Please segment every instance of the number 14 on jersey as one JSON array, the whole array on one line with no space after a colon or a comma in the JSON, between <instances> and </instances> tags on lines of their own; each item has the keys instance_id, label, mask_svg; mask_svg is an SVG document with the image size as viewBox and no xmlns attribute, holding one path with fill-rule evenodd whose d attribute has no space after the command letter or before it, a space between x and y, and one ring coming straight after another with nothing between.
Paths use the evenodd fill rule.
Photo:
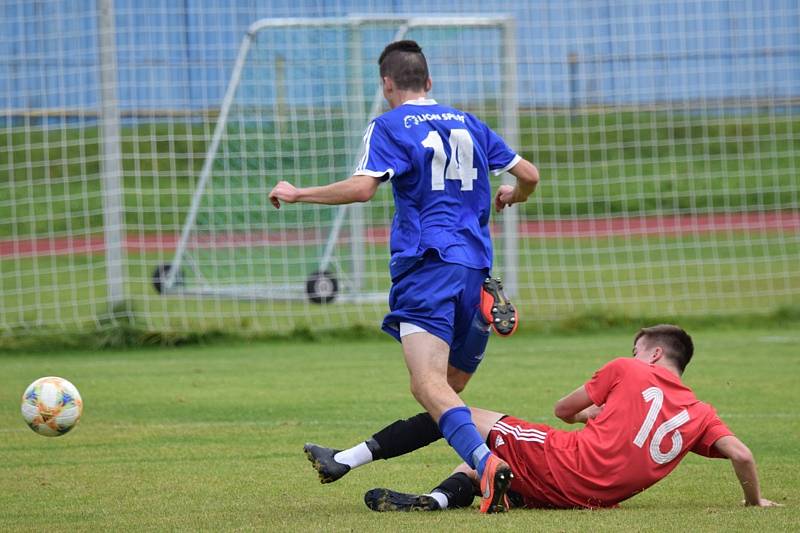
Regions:
<instances>
[{"instance_id":1,"label":"number 14 on jersey","mask_svg":"<svg viewBox=\"0 0 800 533\"><path fill-rule=\"evenodd\" d=\"M443 141L438 131L430 131L421 144L426 148L430 148L434 151L431 167L432 191L445 190L445 179L457 180L461 182L461 191L473 191L473 181L477 178L477 169L473 167L474 147L472 138L466 129L452 129L448 140L450 147L451 158L448 166Z\"/></svg>"}]
</instances>

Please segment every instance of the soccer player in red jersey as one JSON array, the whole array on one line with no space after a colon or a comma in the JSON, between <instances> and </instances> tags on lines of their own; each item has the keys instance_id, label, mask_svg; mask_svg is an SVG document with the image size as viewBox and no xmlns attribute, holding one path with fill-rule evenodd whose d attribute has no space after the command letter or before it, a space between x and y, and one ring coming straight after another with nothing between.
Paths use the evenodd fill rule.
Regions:
<instances>
[{"instance_id":1,"label":"soccer player in red jersey","mask_svg":"<svg viewBox=\"0 0 800 533\"><path fill-rule=\"evenodd\" d=\"M490 411L472 408L473 420L493 453L509 464L515 475L505 499L506 505L534 508L591 508L612 507L648 488L669 474L689 451L707 457L729 459L744 491L745 505L766 507L778 504L761 497L757 471L752 453L724 424L711 406L698 400L692 390L681 382L681 376L693 353L692 338L678 326L660 325L641 329L634 339L633 358L618 358L604 365L583 385L556 403L555 415L568 423L585 422L585 427L576 431L560 430ZM385 489L373 489L365 494L365 502L372 510L436 510L470 505L474 494L475 473L464 465L428 495L405 494Z\"/></svg>"}]
</instances>

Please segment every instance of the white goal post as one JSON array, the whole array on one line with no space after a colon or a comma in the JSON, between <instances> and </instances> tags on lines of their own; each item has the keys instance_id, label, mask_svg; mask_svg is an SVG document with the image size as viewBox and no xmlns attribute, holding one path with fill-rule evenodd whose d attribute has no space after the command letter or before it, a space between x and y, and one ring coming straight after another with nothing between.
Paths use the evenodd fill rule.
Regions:
<instances>
[{"instance_id":1,"label":"white goal post","mask_svg":"<svg viewBox=\"0 0 800 533\"><path fill-rule=\"evenodd\" d=\"M388 262L388 254L368 253L370 239L364 205L353 204L334 207L331 213L312 216L313 233L301 215L298 221L274 224L271 214L261 211L242 224L231 222L225 227L198 229L200 214L207 210L206 220L237 217L235 201L214 209L215 202L226 202L213 196L252 196L251 192L229 185L210 186L217 173L223 182L232 167L255 175L263 202L269 187L281 179L296 180L298 169L289 161L325 153L330 147L307 151L303 143L313 144L329 133L321 132L317 122L331 117L330 101L343 96L344 158L355 164L361 133L370 119L379 114L384 104L381 89L366 95L365 80L377 80L375 58L364 56L364 35L378 27L394 29L390 40L412 39L415 30L435 31L458 47L457 36L473 30L491 30L497 53L490 61L500 79L495 81L500 93L482 94L481 58L460 61L468 71L481 73L477 78L457 81L475 86L476 98L496 99L496 127L511 146L519 147L517 87L514 23L512 17L495 15L402 17L394 15L324 18L279 18L258 20L250 26L242 39L213 133L172 261L155 269L152 282L159 293L252 299L294 300L307 298L316 303L332 301L385 301L386 289L379 283L364 283L373 260ZM309 50L291 49L292 33L334 31L346 33L345 77L321 81L321 95L335 94L320 105L291 93L293 87L304 93L305 89L287 73L286 63L303 69L301 56ZM517 257L516 247L518 218L515 210L506 210L502 219L502 260L505 288L512 293L516 287ZM253 47L261 36L288 44L268 49L269 58L260 64ZM271 153L247 153L246 145L259 136L258 146L280 146ZM241 263L276 260L288 263L285 270ZM347 231L346 269L335 255ZM250 246L274 250L254 255L233 251ZM256 72L268 62L272 75L247 73L252 62ZM309 257L315 255L313 272L299 273L296 267L309 264ZM308 72L303 84L318 83L314 72ZM248 161L244 164L224 163L232 158ZM209 249L227 250L210 258ZM287 137L296 142L282 149ZM445 102L470 106L475 102ZM305 259L291 263L296 254ZM272 156L278 164L263 161ZM302 206L293 209L327 209ZM328 232L322 243L320 230ZM273 174L271 168L289 175ZM271 103L258 102L259 95ZM289 247L276 254L275 248ZM256 209L272 209L264 204ZM235 179L249 182L237 174Z\"/></svg>"}]
</instances>

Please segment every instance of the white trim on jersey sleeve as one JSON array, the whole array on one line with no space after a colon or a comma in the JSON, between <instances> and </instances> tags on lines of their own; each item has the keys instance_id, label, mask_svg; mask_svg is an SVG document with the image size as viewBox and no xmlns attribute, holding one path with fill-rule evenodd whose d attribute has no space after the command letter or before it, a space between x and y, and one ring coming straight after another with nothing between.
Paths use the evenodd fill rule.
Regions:
<instances>
[{"instance_id":1,"label":"white trim on jersey sleeve","mask_svg":"<svg viewBox=\"0 0 800 533\"><path fill-rule=\"evenodd\" d=\"M375 126L375 122L373 120L368 126L364 134L362 142L362 155L356 168L356 171L364 169L368 161L369 156L369 152L371 137Z\"/></svg>"},{"instance_id":2,"label":"white trim on jersey sleeve","mask_svg":"<svg viewBox=\"0 0 800 533\"><path fill-rule=\"evenodd\" d=\"M388 180L391 180L395 173L394 169L388 168L383 171L375 171L364 169L358 169L354 171L353 175L363 175L370 176L376 178L381 178L387 174L389 175Z\"/></svg>"},{"instance_id":3,"label":"white trim on jersey sleeve","mask_svg":"<svg viewBox=\"0 0 800 533\"><path fill-rule=\"evenodd\" d=\"M389 174L388 180L391 180L395 172L393 168L388 168L382 171L372 170L366 168L369 160L371 138L375 127L376 122L374 121L369 124L364 134L362 146L362 155L356 168L353 173L353 175L365 175L380 179Z\"/></svg>"},{"instance_id":4,"label":"white trim on jersey sleeve","mask_svg":"<svg viewBox=\"0 0 800 533\"><path fill-rule=\"evenodd\" d=\"M493 170L492 172L495 176L505 172L512 168L522 159L520 155L517 154L511 161L511 162L504 167L500 169Z\"/></svg>"}]
</instances>

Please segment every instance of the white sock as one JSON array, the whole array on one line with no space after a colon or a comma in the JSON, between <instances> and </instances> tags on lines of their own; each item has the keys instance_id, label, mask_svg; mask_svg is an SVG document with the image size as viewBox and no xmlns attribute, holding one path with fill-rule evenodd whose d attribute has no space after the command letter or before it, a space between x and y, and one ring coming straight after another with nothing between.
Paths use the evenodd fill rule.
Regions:
<instances>
[{"instance_id":1,"label":"white sock","mask_svg":"<svg viewBox=\"0 0 800 533\"><path fill-rule=\"evenodd\" d=\"M439 505L440 509L443 510L447 509L449 501L446 495L439 491L435 491L431 493L426 495L431 497L436 500Z\"/></svg>"},{"instance_id":2,"label":"white sock","mask_svg":"<svg viewBox=\"0 0 800 533\"><path fill-rule=\"evenodd\" d=\"M334 457L334 460L339 463L348 465L352 468L355 468L373 461L372 453L367 446L366 442L363 442L349 449L338 452Z\"/></svg>"}]
</instances>

